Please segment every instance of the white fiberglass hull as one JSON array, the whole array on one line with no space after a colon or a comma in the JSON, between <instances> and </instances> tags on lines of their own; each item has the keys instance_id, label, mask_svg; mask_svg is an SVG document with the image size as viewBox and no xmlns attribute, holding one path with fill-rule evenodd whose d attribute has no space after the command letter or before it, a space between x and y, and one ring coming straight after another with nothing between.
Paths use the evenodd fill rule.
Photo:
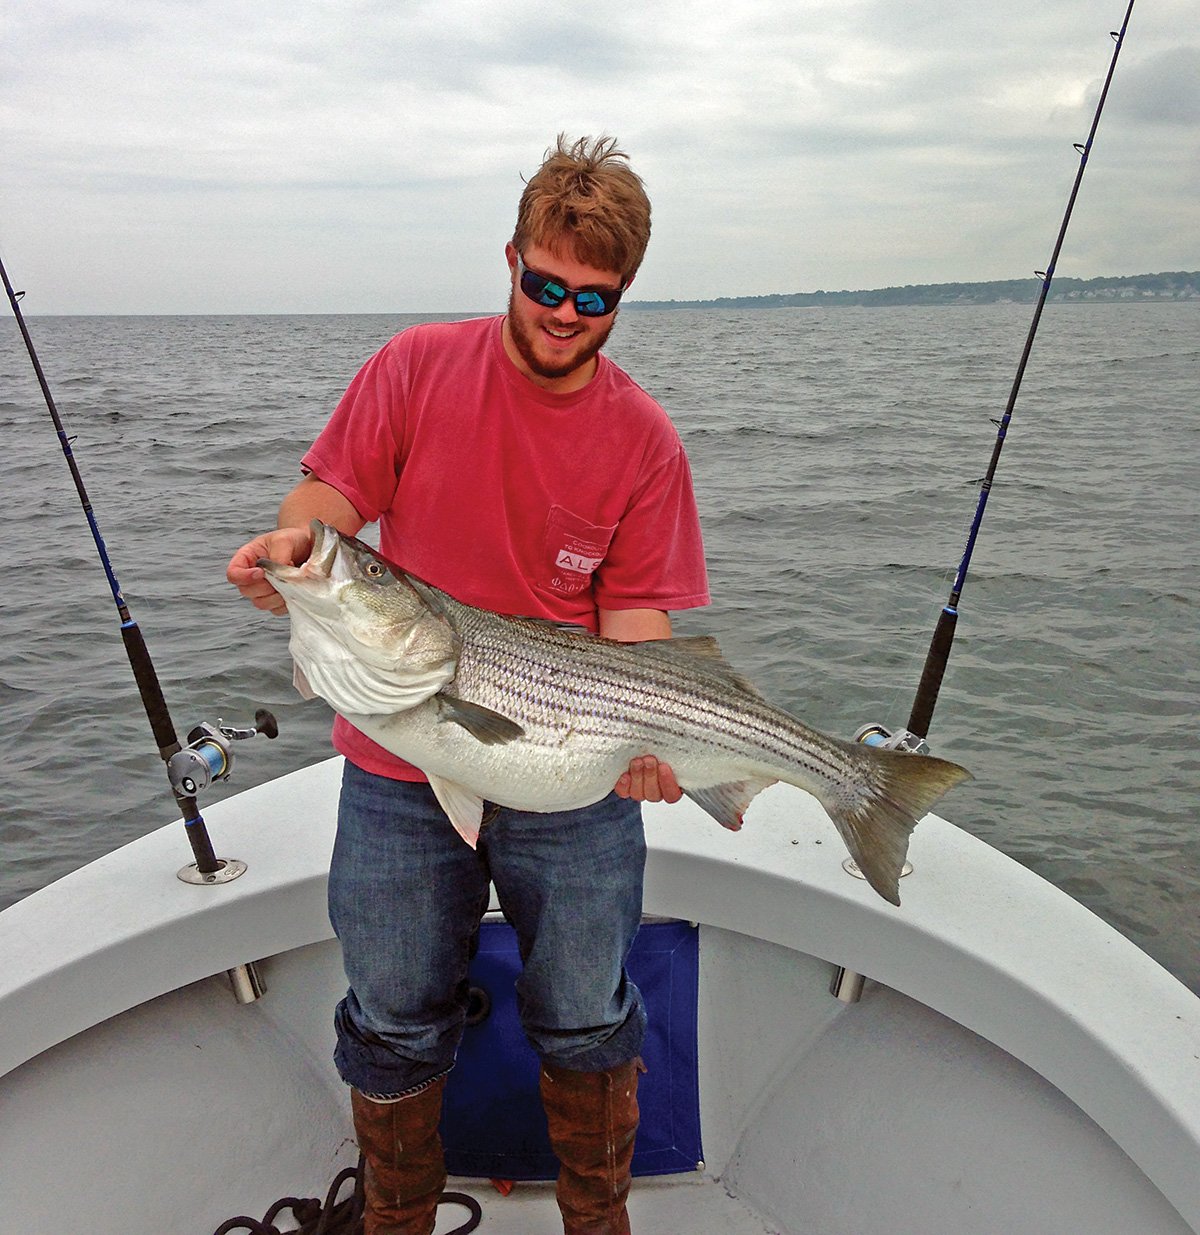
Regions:
<instances>
[{"instance_id":1,"label":"white fiberglass hull","mask_svg":"<svg viewBox=\"0 0 1200 1235\"><path fill-rule=\"evenodd\" d=\"M636 1182L630 1209L636 1231L688 1230L696 1235L953 1233L1067 1230L1099 1235L1175 1235L1200 1229L1200 1068L1200 1000L1071 899L935 816L918 826L899 911L841 870L842 847L819 807L801 792L777 787L760 796L739 835L728 834L690 804L648 810L647 913L701 922L700 1087L706 1166L692 1175ZM332 1068L330 1011L345 985L323 904L340 761L333 760L208 808L217 853L249 863L244 877L217 887L190 887L174 877L189 855L179 825L157 831L0 914L0 1190L5 1230L207 1234L232 1214L260 1215L280 1195L317 1195L354 1156L345 1093ZM475 1180L489 1233L513 1235L556 1230L550 1190L523 1184L507 1199ZM244 1007L231 1000L223 971L256 960L268 987L265 997ZM872 977L861 1002L849 1006L829 996L829 977L838 964Z\"/></svg>"}]
</instances>

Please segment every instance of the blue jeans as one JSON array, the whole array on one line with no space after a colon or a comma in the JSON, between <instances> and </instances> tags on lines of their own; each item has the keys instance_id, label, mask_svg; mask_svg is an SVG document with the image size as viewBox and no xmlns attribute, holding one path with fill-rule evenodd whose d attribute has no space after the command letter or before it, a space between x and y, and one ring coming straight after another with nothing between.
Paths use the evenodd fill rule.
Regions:
<instances>
[{"instance_id":1,"label":"blue jeans","mask_svg":"<svg viewBox=\"0 0 1200 1235\"><path fill-rule=\"evenodd\" d=\"M623 967L640 921L646 848L639 804L613 796L577 811L540 814L489 807L475 852L455 832L427 784L392 780L366 772L346 761L329 883L330 919L341 944L350 991L337 1007L335 1063L344 1081L368 1095L393 1096L411 1092L451 1070L461 1036L467 1007L467 971L493 881L506 917L515 928L524 969L516 987L522 1028L536 1052L546 1061L580 1071L604 1071L639 1055L645 1030L644 1001Z\"/></svg>"}]
</instances>

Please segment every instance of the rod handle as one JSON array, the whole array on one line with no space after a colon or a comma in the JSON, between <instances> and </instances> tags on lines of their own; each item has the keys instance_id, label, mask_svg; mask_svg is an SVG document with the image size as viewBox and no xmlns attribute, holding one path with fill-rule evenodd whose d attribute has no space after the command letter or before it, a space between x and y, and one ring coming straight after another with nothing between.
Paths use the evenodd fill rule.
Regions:
<instances>
[{"instance_id":1,"label":"rod handle","mask_svg":"<svg viewBox=\"0 0 1200 1235\"><path fill-rule=\"evenodd\" d=\"M166 760L181 749L160 683L140 628L132 618L122 621L121 633L130 665L132 669L152 732L162 758Z\"/></svg>"},{"instance_id":2,"label":"rod handle","mask_svg":"<svg viewBox=\"0 0 1200 1235\"><path fill-rule=\"evenodd\" d=\"M127 617L121 624L121 633L128 657L160 756L166 763L182 749L154 666L140 628L134 619ZM176 800L182 812L188 838L201 876L210 875L220 870L223 864L215 855L205 822L199 810L194 796L175 791Z\"/></svg>"},{"instance_id":3,"label":"rod handle","mask_svg":"<svg viewBox=\"0 0 1200 1235\"><path fill-rule=\"evenodd\" d=\"M958 612L955 606L947 605L941 610L929 648L907 727L910 732L922 738L927 736L947 665L956 627Z\"/></svg>"}]
</instances>

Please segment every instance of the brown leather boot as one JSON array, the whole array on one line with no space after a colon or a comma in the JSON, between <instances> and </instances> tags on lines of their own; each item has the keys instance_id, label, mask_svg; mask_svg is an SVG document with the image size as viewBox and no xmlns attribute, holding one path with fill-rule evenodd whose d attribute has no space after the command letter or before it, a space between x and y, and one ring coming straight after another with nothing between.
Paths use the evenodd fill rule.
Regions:
<instances>
[{"instance_id":1,"label":"brown leather boot","mask_svg":"<svg viewBox=\"0 0 1200 1235\"><path fill-rule=\"evenodd\" d=\"M639 1072L645 1069L639 1059L604 1072L580 1072L542 1063L540 1087L549 1128L551 1144L561 1163L556 1195L564 1222L564 1235L629 1235L630 1227L625 1205L631 1184L630 1170L639 1115L636 1093Z\"/></svg>"},{"instance_id":2,"label":"brown leather boot","mask_svg":"<svg viewBox=\"0 0 1200 1235\"><path fill-rule=\"evenodd\" d=\"M433 1235L438 1201L447 1178L438 1127L446 1078L442 1076L413 1095L390 1102L377 1102L352 1089L351 1102L356 1136L364 1158L365 1217L363 1235Z\"/></svg>"}]
</instances>

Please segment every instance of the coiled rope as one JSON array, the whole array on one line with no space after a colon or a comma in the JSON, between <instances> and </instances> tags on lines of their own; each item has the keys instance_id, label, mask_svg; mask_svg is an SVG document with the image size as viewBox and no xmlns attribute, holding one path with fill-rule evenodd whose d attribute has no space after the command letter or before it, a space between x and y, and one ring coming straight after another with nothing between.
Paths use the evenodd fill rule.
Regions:
<instances>
[{"instance_id":1,"label":"coiled rope","mask_svg":"<svg viewBox=\"0 0 1200 1235\"><path fill-rule=\"evenodd\" d=\"M233 1232L243 1231L255 1235L363 1235L364 1198L362 1176L363 1161L361 1156L357 1167L346 1168L335 1177L327 1193L323 1204L316 1198L285 1197L275 1202L261 1220L241 1216L229 1219L218 1227L213 1235L229 1235ZM443 1192L438 1204L455 1204L467 1209L471 1217L445 1235L469 1235L478 1228L482 1220L482 1208L474 1198L464 1193ZM297 1225L282 1229L275 1225L275 1221L289 1209ZM348 1182L353 1182L352 1194L338 1201L339 1196Z\"/></svg>"}]
</instances>

